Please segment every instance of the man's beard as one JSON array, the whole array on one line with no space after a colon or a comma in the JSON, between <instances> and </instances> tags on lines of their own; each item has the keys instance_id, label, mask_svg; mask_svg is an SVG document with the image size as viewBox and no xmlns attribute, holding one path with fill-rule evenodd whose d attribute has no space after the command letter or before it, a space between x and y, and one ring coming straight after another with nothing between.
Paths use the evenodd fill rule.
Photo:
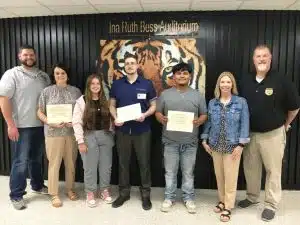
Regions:
<instances>
[{"instance_id":1,"label":"man's beard","mask_svg":"<svg viewBox=\"0 0 300 225\"><path fill-rule=\"evenodd\" d=\"M27 60L20 60L21 64L27 67L34 67L36 65L36 61L33 61L33 63L29 65L27 62Z\"/></svg>"},{"instance_id":2,"label":"man's beard","mask_svg":"<svg viewBox=\"0 0 300 225\"><path fill-rule=\"evenodd\" d=\"M268 67L266 64L259 64L257 67L258 71L266 71Z\"/></svg>"},{"instance_id":3,"label":"man's beard","mask_svg":"<svg viewBox=\"0 0 300 225\"><path fill-rule=\"evenodd\" d=\"M138 71L130 72L125 71L127 75L135 75L137 72Z\"/></svg>"}]
</instances>

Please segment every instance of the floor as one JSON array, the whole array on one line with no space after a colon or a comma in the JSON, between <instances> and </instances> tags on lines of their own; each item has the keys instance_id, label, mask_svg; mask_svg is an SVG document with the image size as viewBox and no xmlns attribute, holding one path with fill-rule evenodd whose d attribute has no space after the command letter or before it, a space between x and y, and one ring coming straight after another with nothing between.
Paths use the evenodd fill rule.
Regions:
<instances>
[{"instance_id":1,"label":"floor","mask_svg":"<svg viewBox=\"0 0 300 225\"><path fill-rule=\"evenodd\" d=\"M62 208L53 208L50 204L49 197L44 195L38 195L31 192L28 185L28 194L24 197L28 203L28 209L20 211L14 210L10 203L8 196L9 191L8 186L9 177L0 176L0 224L3 225L67 225L97 225L101 224L118 225L187 225L200 224L207 225L224 224L219 221L218 215L213 212L212 209L217 200L217 195L216 190L196 190L197 206L197 214L188 214L180 200L176 204L171 212L167 213L162 213L159 208L163 198L163 188L152 188L152 198L153 208L149 211L144 211L141 207L141 203L139 199L139 192L137 187L132 188L130 201L126 202L122 207L115 209L108 205L100 201L98 207L94 208L88 208L85 203L83 188L83 184L79 183L76 184L76 189L80 196L80 201L72 202L62 195L63 202L64 204ZM260 220L260 214L264 205L255 206L248 209L234 209L231 221L225 224L236 225L258 225L262 224L275 225L300 225L300 191L284 191L282 201L276 217L272 222L264 222ZM243 199L245 195L245 191L238 191L237 200ZM113 187L113 192L116 196L117 191L116 187ZM60 186L63 192L63 182ZM263 191L261 195L263 198Z\"/></svg>"}]
</instances>

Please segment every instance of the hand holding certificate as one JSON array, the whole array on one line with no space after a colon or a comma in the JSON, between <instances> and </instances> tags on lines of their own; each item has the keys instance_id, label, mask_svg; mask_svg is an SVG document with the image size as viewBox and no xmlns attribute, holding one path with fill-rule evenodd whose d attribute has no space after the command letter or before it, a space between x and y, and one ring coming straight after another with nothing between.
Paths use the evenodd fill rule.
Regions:
<instances>
[{"instance_id":1,"label":"hand holding certificate","mask_svg":"<svg viewBox=\"0 0 300 225\"><path fill-rule=\"evenodd\" d=\"M51 105L47 105L46 107L47 113L47 120L48 124L55 124L68 123L72 122L72 104L55 104Z\"/></svg>"},{"instance_id":2,"label":"hand holding certificate","mask_svg":"<svg viewBox=\"0 0 300 225\"><path fill-rule=\"evenodd\" d=\"M168 120L166 130L170 131L189 132L193 132L193 127L194 113L190 112L174 111L169 110L168 113Z\"/></svg>"},{"instance_id":3,"label":"hand holding certificate","mask_svg":"<svg viewBox=\"0 0 300 225\"><path fill-rule=\"evenodd\" d=\"M140 103L136 103L138 104L134 104L122 107L117 108L117 121L120 122L125 122L133 120L135 120L140 117L141 117L142 111L141 112L141 107Z\"/></svg>"}]
</instances>

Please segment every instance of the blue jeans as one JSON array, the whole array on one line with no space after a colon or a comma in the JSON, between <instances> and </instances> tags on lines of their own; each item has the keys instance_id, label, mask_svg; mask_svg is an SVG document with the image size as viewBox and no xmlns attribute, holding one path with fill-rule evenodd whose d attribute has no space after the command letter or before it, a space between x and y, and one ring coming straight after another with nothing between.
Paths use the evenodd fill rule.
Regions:
<instances>
[{"instance_id":1,"label":"blue jeans","mask_svg":"<svg viewBox=\"0 0 300 225\"><path fill-rule=\"evenodd\" d=\"M30 128L19 128L19 138L17 142L11 142L12 158L12 165L10 177L10 200L18 200L23 198L26 193L25 191L27 184L26 180L27 176L27 168L29 173L29 177L31 178L31 182L30 182L32 189L36 191L41 189L43 187L44 183L42 172L42 168L43 154L45 147L44 131L43 127L34 127Z\"/></svg>"},{"instance_id":2,"label":"blue jeans","mask_svg":"<svg viewBox=\"0 0 300 225\"><path fill-rule=\"evenodd\" d=\"M177 176L179 164L180 163L182 174L182 193L183 201L194 200L195 195L194 192L194 170L196 158L197 148L197 144L186 144L168 143L164 143L164 154L165 176L166 187L165 190L165 199L169 200L174 201L176 197L177 183Z\"/></svg>"}]
</instances>

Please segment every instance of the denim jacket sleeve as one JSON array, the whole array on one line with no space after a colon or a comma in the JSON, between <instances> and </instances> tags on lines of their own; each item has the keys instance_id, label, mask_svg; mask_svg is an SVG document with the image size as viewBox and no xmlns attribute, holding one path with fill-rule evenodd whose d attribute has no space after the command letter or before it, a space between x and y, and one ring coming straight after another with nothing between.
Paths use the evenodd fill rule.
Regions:
<instances>
[{"instance_id":1,"label":"denim jacket sleeve","mask_svg":"<svg viewBox=\"0 0 300 225\"><path fill-rule=\"evenodd\" d=\"M243 98L241 98L242 106L242 110L240 123L240 130L239 143L245 144L249 142L250 141L249 132L249 112L248 105L245 99Z\"/></svg>"},{"instance_id":2,"label":"denim jacket sleeve","mask_svg":"<svg viewBox=\"0 0 300 225\"><path fill-rule=\"evenodd\" d=\"M204 127L203 131L201 135L201 139L203 140L207 140L209 136L209 134L211 127L211 114L210 116L211 107L213 100L210 100L209 104L208 105L208 118L204 125Z\"/></svg>"}]
</instances>

